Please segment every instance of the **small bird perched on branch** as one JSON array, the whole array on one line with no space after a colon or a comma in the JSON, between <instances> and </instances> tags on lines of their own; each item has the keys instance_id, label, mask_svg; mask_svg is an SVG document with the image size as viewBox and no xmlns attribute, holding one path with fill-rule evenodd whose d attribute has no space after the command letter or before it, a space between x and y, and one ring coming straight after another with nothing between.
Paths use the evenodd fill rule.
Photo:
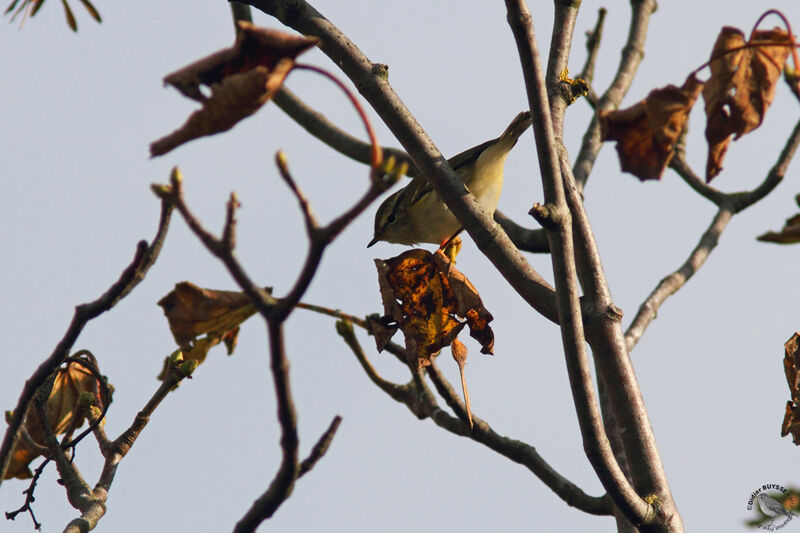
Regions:
<instances>
[{"instance_id":1,"label":"small bird perched on branch","mask_svg":"<svg viewBox=\"0 0 800 533\"><path fill-rule=\"evenodd\" d=\"M375 217L374 236L367 248L380 241L409 245L421 243L443 244L453 238L461 229L461 225L424 176L418 175L407 186L388 197L379 207ZM503 170L506 157L517 141L520 135L528 129L531 123L530 112L526 111L516 116L500 137L469 149L447 160L451 167L488 214L493 215L498 202L503 183Z\"/></svg>"}]
</instances>

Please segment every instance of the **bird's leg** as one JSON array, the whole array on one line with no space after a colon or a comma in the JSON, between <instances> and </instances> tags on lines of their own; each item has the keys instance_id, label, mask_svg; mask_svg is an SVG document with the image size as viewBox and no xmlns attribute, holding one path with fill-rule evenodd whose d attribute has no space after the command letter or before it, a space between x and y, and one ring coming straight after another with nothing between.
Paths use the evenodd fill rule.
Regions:
<instances>
[{"instance_id":1,"label":"bird's leg","mask_svg":"<svg viewBox=\"0 0 800 533\"><path fill-rule=\"evenodd\" d=\"M462 230L464 228L460 229L454 234L440 245L440 250L443 250L444 254L450 259L451 263L455 264L456 261L456 257L460 250L462 245L462 240L458 235Z\"/></svg>"}]
</instances>

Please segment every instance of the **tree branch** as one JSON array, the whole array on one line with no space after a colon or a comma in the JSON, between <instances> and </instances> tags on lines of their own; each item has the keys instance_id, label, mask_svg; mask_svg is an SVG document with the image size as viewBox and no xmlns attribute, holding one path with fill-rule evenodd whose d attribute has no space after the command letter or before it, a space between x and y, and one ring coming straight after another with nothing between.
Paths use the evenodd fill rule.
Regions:
<instances>
[{"instance_id":1,"label":"tree branch","mask_svg":"<svg viewBox=\"0 0 800 533\"><path fill-rule=\"evenodd\" d=\"M650 16L656 9L656 0L631 0L632 13L628 36L616 74L611 84L600 98L595 108L596 112L584 135L581 148L573 166L573 172L579 193L583 190L592 170L597 156L602 146L600 138L600 126L598 116L599 111L618 108L631 84L637 69L646 52L644 47Z\"/></svg>"},{"instance_id":2,"label":"tree branch","mask_svg":"<svg viewBox=\"0 0 800 533\"><path fill-rule=\"evenodd\" d=\"M574 30L580 4L571 0L558 0L554 2L555 7L552 33L545 79L550 105L550 112L554 135L558 137L563 137L564 117L564 112L572 100L565 87L559 79L560 73L567 68Z\"/></svg>"},{"instance_id":3,"label":"tree branch","mask_svg":"<svg viewBox=\"0 0 800 533\"><path fill-rule=\"evenodd\" d=\"M506 0L509 24L516 40L528 95L546 204L542 205L535 204L530 213L545 227L549 239L555 279L562 338L573 397L586 453L601 482L617 506L633 524L652 524L663 519L652 506L641 498L626 477L616 460L604 428L593 385L585 343L573 243L571 209L577 217L576 221L585 231L578 231L583 255L599 261L585 214L579 201L578 192L569 174L562 177L561 162L551 121L550 110L530 13L522 0ZM602 270L592 263L586 273L591 275L596 292L602 291L604 284ZM568 189L571 200L568 208L564 188ZM622 375L630 381L631 375ZM623 409L628 406L614 405ZM636 388L634 398L639 396ZM632 404L634 409L640 402Z\"/></svg>"},{"instance_id":4,"label":"tree branch","mask_svg":"<svg viewBox=\"0 0 800 533\"><path fill-rule=\"evenodd\" d=\"M480 208L475 200L392 89L386 78L346 36L305 1L247 0L249 4L273 16L286 25L306 35L312 35L320 39L320 49L340 67L377 112L439 194L482 251L493 263L512 286L527 302L550 320L557 321L557 308L552 287L533 268L496 223Z\"/></svg>"},{"instance_id":5,"label":"tree branch","mask_svg":"<svg viewBox=\"0 0 800 533\"><path fill-rule=\"evenodd\" d=\"M719 211L689 257L679 269L662 279L640 307L637 314L625 333L625 341L628 351L632 350L638 342L646 329L657 316L658 310L667 298L679 290L699 269L716 246L722 233L733 215L737 214L764 198L782 182L786 171L800 143L800 120L788 138L776 162L767 174L761 184L751 191L731 193L723 193L705 184L692 170L686 162L682 153L677 153L670 166L697 192L719 206Z\"/></svg>"},{"instance_id":6,"label":"tree branch","mask_svg":"<svg viewBox=\"0 0 800 533\"><path fill-rule=\"evenodd\" d=\"M337 331L354 354L371 381L395 401L403 404L420 419L429 417L440 427L456 435L469 438L482 444L509 459L526 467L569 505L591 514L600 515L611 515L610 499L606 495L599 497L589 496L578 487L555 471L538 453L535 448L523 442L502 436L493 431L486 421L473 416L474 428L470 428L467 421L466 409L450 383L442 376L434 362L426 369L437 390L454 412L458 413L458 418L452 417L440 408L431 394L419 391L418 387L424 387L424 382L414 380L404 385L399 385L386 381L377 374L364 353L355 335L351 324L345 320L339 320L336 325Z\"/></svg>"},{"instance_id":7,"label":"tree branch","mask_svg":"<svg viewBox=\"0 0 800 533\"><path fill-rule=\"evenodd\" d=\"M730 203L722 205L713 220L688 258L679 269L662 279L657 286L640 306L638 312L625 334L626 347L630 351L634 348L648 326L657 316L658 310L665 300L680 289L697 271L704 263L717 244L722 233L733 215L733 207Z\"/></svg>"},{"instance_id":8,"label":"tree branch","mask_svg":"<svg viewBox=\"0 0 800 533\"><path fill-rule=\"evenodd\" d=\"M68 355L86 323L112 308L116 303L127 295L144 277L157 258L167 233L173 207L167 202L162 202L160 218L157 231L151 246L145 240L138 243L134 259L122 273L119 279L101 296L95 301L77 306L68 329L51 354L34 372L25 384L0 447L0 484L4 477L11 459L11 452L19 439L21 426L30 407L31 401L37 390L64 360Z\"/></svg>"}]
</instances>

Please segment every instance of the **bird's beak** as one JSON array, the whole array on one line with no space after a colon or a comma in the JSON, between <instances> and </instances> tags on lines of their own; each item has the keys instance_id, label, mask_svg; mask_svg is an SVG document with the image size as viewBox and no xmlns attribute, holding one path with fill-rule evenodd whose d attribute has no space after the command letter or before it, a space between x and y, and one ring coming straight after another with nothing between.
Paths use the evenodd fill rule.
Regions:
<instances>
[{"instance_id":1,"label":"bird's beak","mask_svg":"<svg viewBox=\"0 0 800 533\"><path fill-rule=\"evenodd\" d=\"M369 243L367 246L367 248L368 248L379 242L380 239L378 237L374 237Z\"/></svg>"}]
</instances>

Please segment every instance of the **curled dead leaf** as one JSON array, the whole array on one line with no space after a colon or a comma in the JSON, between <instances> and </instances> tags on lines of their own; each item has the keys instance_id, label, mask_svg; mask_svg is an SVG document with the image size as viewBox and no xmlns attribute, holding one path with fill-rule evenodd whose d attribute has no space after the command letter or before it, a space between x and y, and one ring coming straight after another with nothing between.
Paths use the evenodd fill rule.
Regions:
<instances>
[{"instance_id":1,"label":"curled dead leaf","mask_svg":"<svg viewBox=\"0 0 800 533\"><path fill-rule=\"evenodd\" d=\"M781 244L792 244L800 242L800 214L797 214L787 220L780 232L769 231L757 237L757 240L765 242L769 242Z\"/></svg>"},{"instance_id":2,"label":"curled dead leaf","mask_svg":"<svg viewBox=\"0 0 800 533\"><path fill-rule=\"evenodd\" d=\"M756 31L747 43L743 31L732 27L723 27L713 48L709 67L712 73L703 90L707 118L706 135L709 146L705 180L710 181L722 170L722 162L734 134L736 139L760 126L773 99L777 80L791 51L792 40L787 32L778 28Z\"/></svg>"},{"instance_id":3,"label":"curled dead leaf","mask_svg":"<svg viewBox=\"0 0 800 533\"><path fill-rule=\"evenodd\" d=\"M407 360L412 369L418 369L428 365L432 356L451 343L465 326L470 325L471 335L481 341L483 353L491 353L494 339L489 323L492 319L491 314L485 309L475 288L450 262L440 250L434 255L424 249L413 249L388 260L375 259L385 316L378 320L388 335L393 327L401 329L405 335Z\"/></svg>"},{"instance_id":4,"label":"curled dead leaf","mask_svg":"<svg viewBox=\"0 0 800 533\"><path fill-rule=\"evenodd\" d=\"M55 435L70 433L81 427L85 421L84 410L92 405L102 407L103 403L100 384L94 374L79 363L71 362L58 369L50 395L46 404L47 419ZM29 411L23 424L23 436L12 451L12 457L4 479L16 478L25 479L33 477L28 464L40 455L37 448L44 447L44 434L37 411L32 407Z\"/></svg>"},{"instance_id":5,"label":"curled dead leaf","mask_svg":"<svg viewBox=\"0 0 800 533\"><path fill-rule=\"evenodd\" d=\"M248 297L243 292L203 289L186 280L176 284L174 288L158 302L168 320L170 329L178 345L183 345L196 337L205 334L222 337L256 312L255 308Z\"/></svg>"},{"instance_id":6,"label":"curled dead leaf","mask_svg":"<svg viewBox=\"0 0 800 533\"><path fill-rule=\"evenodd\" d=\"M239 325L257 311L248 297L243 292L203 289L189 282L176 283L174 289L157 302L163 309L176 342L182 349L182 359L188 361L195 361L200 365L205 359L210 349L221 343L225 344L228 355L232 354L235 348L239 330ZM168 356L158 377L159 381L164 379L170 363Z\"/></svg>"},{"instance_id":7,"label":"curled dead leaf","mask_svg":"<svg viewBox=\"0 0 800 533\"><path fill-rule=\"evenodd\" d=\"M790 391L791 400L787 402L785 410L785 415L781 430L781 437L785 436L791 433L795 445L800 445L800 333L796 332L785 344L784 368L787 381Z\"/></svg>"},{"instance_id":8,"label":"curled dead leaf","mask_svg":"<svg viewBox=\"0 0 800 533\"><path fill-rule=\"evenodd\" d=\"M255 26L249 22L240 21L235 45L193 63L165 77L163 82L173 86L186 96L203 104L202 108L192 114L182 127L167 136L152 143L150 149L152 157L164 154L184 143L199 137L227 131L241 120L254 113L275 94L294 65L295 58L301 53L316 45L316 40ZM211 89L211 94L208 98L200 91L203 85Z\"/></svg>"},{"instance_id":9,"label":"curled dead leaf","mask_svg":"<svg viewBox=\"0 0 800 533\"><path fill-rule=\"evenodd\" d=\"M622 170L631 173L643 181L652 179L659 180L673 156L676 142L680 136L695 102L703 88L703 84L693 75L689 75L682 87L671 85L654 90L642 101L628 109L600 112L601 135L603 140L617 140L616 147Z\"/></svg>"}]
</instances>

